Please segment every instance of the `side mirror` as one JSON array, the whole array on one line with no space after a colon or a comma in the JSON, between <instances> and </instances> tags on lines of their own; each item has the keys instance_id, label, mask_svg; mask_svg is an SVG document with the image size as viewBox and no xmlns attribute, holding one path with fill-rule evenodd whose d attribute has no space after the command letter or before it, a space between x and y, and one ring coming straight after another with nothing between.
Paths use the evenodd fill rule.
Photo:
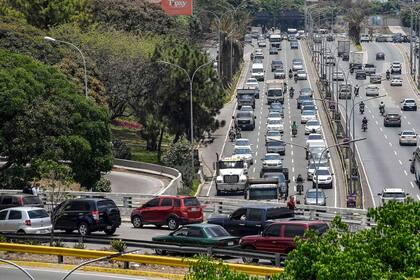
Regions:
<instances>
[{"instance_id":1,"label":"side mirror","mask_svg":"<svg viewBox=\"0 0 420 280\"><path fill-rule=\"evenodd\" d=\"M380 193L378 193L378 196L382 196L382 194Z\"/></svg>"},{"instance_id":2,"label":"side mirror","mask_svg":"<svg viewBox=\"0 0 420 280\"><path fill-rule=\"evenodd\" d=\"M235 119L235 116L232 116L232 119Z\"/></svg>"},{"instance_id":3,"label":"side mirror","mask_svg":"<svg viewBox=\"0 0 420 280\"><path fill-rule=\"evenodd\" d=\"M331 176L334 176L334 173L331 173Z\"/></svg>"},{"instance_id":4,"label":"side mirror","mask_svg":"<svg viewBox=\"0 0 420 280\"><path fill-rule=\"evenodd\" d=\"M256 119L256 116L254 116L254 119Z\"/></svg>"}]
</instances>

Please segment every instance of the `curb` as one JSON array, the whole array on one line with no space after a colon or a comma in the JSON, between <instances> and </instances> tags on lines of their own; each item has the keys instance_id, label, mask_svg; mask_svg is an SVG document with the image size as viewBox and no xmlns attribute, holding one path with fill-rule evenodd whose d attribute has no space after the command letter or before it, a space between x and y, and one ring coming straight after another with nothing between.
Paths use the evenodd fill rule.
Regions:
<instances>
[{"instance_id":1,"label":"curb","mask_svg":"<svg viewBox=\"0 0 420 280\"><path fill-rule=\"evenodd\" d=\"M91 272L95 272L111 274L117 274L133 276L144 276L157 278L174 279L176 280L184 278L184 275L179 274L167 273L148 271L144 271L128 269L108 268L104 267L90 266L86 266L79 269L82 271ZM76 267L76 265L62 264L49 263L29 261L20 261L10 260L13 262L21 266L27 267L40 268L47 268L65 270L70 270Z\"/></svg>"}]
</instances>

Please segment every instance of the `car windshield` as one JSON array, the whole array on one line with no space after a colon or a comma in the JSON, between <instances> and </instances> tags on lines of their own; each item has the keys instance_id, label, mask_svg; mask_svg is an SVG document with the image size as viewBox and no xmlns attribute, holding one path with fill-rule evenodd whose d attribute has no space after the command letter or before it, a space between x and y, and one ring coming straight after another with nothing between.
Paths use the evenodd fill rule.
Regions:
<instances>
[{"instance_id":1,"label":"car windshield","mask_svg":"<svg viewBox=\"0 0 420 280\"><path fill-rule=\"evenodd\" d=\"M282 61L277 60L273 60L272 63L272 65L282 65L283 64Z\"/></svg>"},{"instance_id":2,"label":"car windshield","mask_svg":"<svg viewBox=\"0 0 420 280\"><path fill-rule=\"evenodd\" d=\"M248 78L247 83L252 84L258 84L258 81L255 79L249 79Z\"/></svg>"},{"instance_id":3,"label":"car windshield","mask_svg":"<svg viewBox=\"0 0 420 280\"><path fill-rule=\"evenodd\" d=\"M317 192L315 191L311 191L307 192L306 196L309 198L316 198L317 194ZM318 191L318 198L321 198L319 197L324 198L325 196L325 195L323 191Z\"/></svg>"},{"instance_id":4,"label":"car windshield","mask_svg":"<svg viewBox=\"0 0 420 280\"><path fill-rule=\"evenodd\" d=\"M303 70L298 70L297 73L300 74L305 74L305 71Z\"/></svg>"},{"instance_id":5,"label":"car windshield","mask_svg":"<svg viewBox=\"0 0 420 280\"><path fill-rule=\"evenodd\" d=\"M251 113L249 112L238 112L236 116L238 118L251 118Z\"/></svg>"},{"instance_id":6,"label":"car windshield","mask_svg":"<svg viewBox=\"0 0 420 280\"><path fill-rule=\"evenodd\" d=\"M230 236L230 235L223 227L219 226L214 226L210 227L207 227L204 229L208 236L211 237L223 237Z\"/></svg>"},{"instance_id":7,"label":"car windshield","mask_svg":"<svg viewBox=\"0 0 420 280\"><path fill-rule=\"evenodd\" d=\"M384 192L383 195L384 198L405 198L405 193L401 192Z\"/></svg>"},{"instance_id":8,"label":"car windshield","mask_svg":"<svg viewBox=\"0 0 420 280\"><path fill-rule=\"evenodd\" d=\"M236 148L234 152L234 154L251 154L251 150L248 148Z\"/></svg>"},{"instance_id":9,"label":"car windshield","mask_svg":"<svg viewBox=\"0 0 420 280\"><path fill-rule=\"evenodd\" d=\"M278 131L268 131L267 134L267 136L281 136L281 133Z\"/></svg>"},{"instance_id":10,"label":"car windshield","mask_svg":"<svg viewBox=\"0 0 420 280\"><path fill-rule=\"evenodd\" d=\"M405 100L405 103L415 103L415 101L413 100Z\"/></svg>"},{"instance_id":11,"label":"car windshield","mask_svg":"<svg viewBox=\"0 0 420 280\"><path fill-rule=\"evenodd\" d=\"M318 169L315 173L315 174L323 176L321 175L330 175L330 174L329 170L323 169Z\"/></svg>"},{"instance_id":12,"label":"car windshield","mask_svg":"<svg viewBox=\"0 0 420 280\"><path fill-rule=\"evenodd\" d=\"M275 109L279 108L282 108L282 105L278 103L273 103L270 105L270 109L272 109L277 108Z\"/></svg>"},{"instance_id":13,"label":"car windshield","mask_svg":"<svg viewBox=\"0 0 420 280\"><path fill-rule=\"evenodd\" d=\"M269 155L265 155L265 160L281 160L281 158L279 154L267 154Z\"/></svg>"},{"instance_id":14,"label":"car windshield","mask_svg":"<svg viewBox=\"0 0 420 280\"><path fill-rule=\"evenodd\" d=\"M251 106L243 106L241 109L241 111L245 111L252 112L253 110Z\"/></svg>"},{"instance_id":15,"label":"car windshield","mask_svg":"<svg viewBox=\"0 0 420 280\"><path fill-rule=\"evenodd\" d=\"M271 141L266 145L271 146L277 146L275 147L279 146L282 146L283 145L282 142L278 141Z\"/></svg>"},{"instance_id":16,"label":"car windshield","mask_svg":"<svg viewBox=\"0 0 420 280\"><path fill-rule=\"evenodd\" d=\"M184 206L200 206L200 203L196 197L187 197L189 198L184 198Z\"/></svg>"},{"instance_id":17,"label":"car windshield","mask_svg":"<svg viewBox=\"0 0 420 280\"><path fill-rule=\"evenodd\" d=\"M262 73L263 72L263 68L253 68L252 71L254 73Z\"/></svg>"},{"instance_id":18,"label":"car windshield","mask_svg":"<svg viewBox=\"0 0 420 280\"><path fill-rule=\"evenodd\" d=\"M309 134L308 139L309 140L322 140L322 136L319 134Z\"/></svg>"},{"instance_id":19,"label":"car windshield","mask_svg":"<svg viewBox=\"0 0 420 280\"><path fill-rule=\"evenodd\" d=\"M306 105L305 103L304 106L304 110L315 110L315 106L311 104Z\"/></svg>"},{"instance_id":20,"label":"car windshield","mask_svg":"<svg viewBox=\"0 0 420 280\"><path fill-rule=\"evenodd\" d=\"M248 146L249 144L249 140L247 139L239 139L235 141L235 145L238 146Z\"/></svg>"},{"instance_id":21,"label":"car windshield","mask_svg":"<svg viewBox=\"0 0 420 280\"><path fill-rule=\"evenodd\" d=\"M220 161L218 164L219 169L237 168L241 168L240 169L244 168L244 162L242 161Z\"/></svg>"},{"instance_id":22,"label":"car windshield","mask_svg":"<svg viewBox=\"0 0 420 280\"><path fill-rule=\"evenodd\" d=\"M319 124L320 126L319 121L313 120L312 121L308 121L307 124L307 126L319 126Z\"/></svg>"},{"instance_id":23,"label":"car windshield","mask_svg":"<svg viewBox=\"0 0 420 280\"><path fill-rule=\"evenodd\" d=\"M404 131L402 134L402 135L407 136L415 136L416 135L415 132L411 131Z\"/></svg>"},{"instance_id":24,"label":"car windshield","mask_svg":"<svg viewBox=\"0 0 420 280\"><path fill-rule=\"evenodd\" d=\"M28 211L29 218L32 219L36 219L45 218L49 217L49 216L46 210L42 209L38 209L40 210L34 210Z\"/></svg>"},{"instance_id":25,"label":"car windshield","mask_svg":"<svg viewBox=\"0 0 420 280\"><path fill-rule=\"evenodd\" d=\"M282 122L282 120L280 119L269 119L268 122L268 124L281 124Z\"/></svg>"},{"instance_id":26,"label":"car windshield","mask_svg":"<svg viewBox=\"0 0 420 280\"><path fill-rule=\"evenodd\" d=\"M310 110L304 110L302 113L302 115L307 115L305 116L311 115L315 115L314 111Z\"/></svg>"},{"instance_id":27,"label":"car windshield","mask_svg":"<svg viewBox=\"0 0 420 280\"><path fill-rule=\"evenodd\" d=\"M268 117L271 118L280 118L281 116L281 114L277 112L270 112Z\"/></svg>"}]
</instances>

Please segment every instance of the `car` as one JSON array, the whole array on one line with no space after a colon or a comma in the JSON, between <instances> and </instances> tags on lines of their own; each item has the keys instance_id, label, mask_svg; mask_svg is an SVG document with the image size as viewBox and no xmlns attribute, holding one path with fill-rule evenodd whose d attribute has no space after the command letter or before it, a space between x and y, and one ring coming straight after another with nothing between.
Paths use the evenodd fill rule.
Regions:
<instances>
[{"instance_id":1,"label":"car","mask_svg":"<svg viewBox=\"0 0 420 280\"><path fill-rule=\"evenodd\" d=\"M299 45L297 41L290 41L290 48L293 49L298 49L299 47Z\"/></svg>"},{"instance_id":2,"label":"car","mask_svg":"<svg viewBox=\"0 0 420 280\"><path fill-rule=\"evenodd\" d=\"M304 102L306 103L302 104L301 108L301 112L302 112L306 110L311 110L316 111L317 109L317 107L313 104L309 104L309 102Z\"/></svg>"},{"instance_id":3,"label":"car","mask_svg":"<svg viewBox=\"0 0 420 280\"><path fill-rule=\"evenodd\" d=\"M292 64L292 71L304 70L303 69L303 63L301 59L293 59Z\"/></svg>"},{"instance_id":4,"label":"car","mask_svg":"<svg viewBox=\"0 0 420 280\"><path fill-rule=\"evenodd\" d=\"M274 72L274 79L284 79L286 78L286 74L284 70L285 69L276 69Z\"/></svg>"},{"instance_id":5,"label":"car","mask_svg":"<svg viewBox=\"0 0 420 280\"><path fill-rule=\"evenodd\" d=\"M319 121L320 120L313 119L312 120L308 120L305 125L305 135L312 133L321 133L321 125Z\"/></svg>"},{"instance_id":6,"label":"car","mask_svg":"<svg viewBox=\"0 0 420 280\"><path fill-rule=\"evenodd\" d=\"M106 235L113 235L118 227L121 225L121 218L120 211L113 200L105 198L81 198L77 199L70 199L63 202L53 209L52 220L55 221L54 226L54 230L65 230L67 234L77 230L82 237L88 235L92 232L99 231L104 231Z\"/></svg>"},{"instance_id":7,"label":"car","mask_svg":"<svg viewBox=\"0 0 420 280\"><path fill-rule=\"evenodd\" d=\"M332 34L328 34L326 37L326 41L330 41L328 42L334 41L334 35Z\"/></svg>"},{"instance_id":8,"label":"car","mask_svg":"<svg viewBox=\"0 0 420 280\"><path fill-rule=\"evenodd\" d=\"M401 188L384 188L381 193L378 193L378 196L380 196L383 204L390 201L404 202L406 200L407 196L407 195L403 189Z\"/></svg>"},{"instance_id":9,"label":"car","mask_svg":"<svg viewBox=\"0 0 420 280\"><path fill-rule=\"evenodd\" d=\"M302 103L305 103L303 102L313 100L312 97L305 95L300 95L297 99L297 109L301 109Z\"/></svg>"},{"instance_id":10,"label":"car","mask_svg":"<svg viewBox=\"0 0 420 280\"><path fill-rule=\"evenodd\" d=\"M396 113L386 113L384 117L384 125L385 127L392 126L401 127L401 118L400 114Z\"/></svg>"},{"instance_id":11,"label":"car","mask_svg":"<svg viewBox=\"0 0 420 280\"><path fill-rule=\"evenodd\" d=\"M52 231L52 226L50 216L44 208L36 207L12 207L0 211L0 232L7 233L30 234L48 234Z\"/></svg>"},{"instance_id":12,"label":"car","mask_svg":"<svg viewBox=\"0 0 420 280\"><path fill-rule=\"evenodd\" d=\"M398 134L400 135L399 140L399 145L403 146L404 145L410 145L417 146L417 134L412 130L405 130Z\"/></svg>"},{"instance_id":13,"label":"car","mask_svg":"<svg viewBox=\"0 0 420 280\"><path fill-rule=\"evenodd\" d=\"M254 54L254 58L253 62L256 63L257 63L256 59L259 60L261 60L261 64L262 62L262 61L264 58L264 54L262 50L260 49L256 49Z\"/></svg>"},{"instance_id":14,"label":"car","mask_svg":"<svg viewBox=\"0 0 420 280\"><path fill-rule=\"evenodd\" d=\"M370 36L366 34L362 35L360 37L360 42L370 42Z\"/></svg>"},{"instance_id":15,"label":"car","mask_svg":"<svg viewBox=\"0 0 420 280\"><path fill-rule=\"evenodd\" d=\"M278 69L284 69L283 62L280 60L273 60L271 63L271 71L273 72Z\"/></svg>"},{"instance_id":16,"label":"car","mask_svg":"<svg viewBox=\"0 0 420 280\"><path fill-rule=\"evenodd\" d=\"M240 159L244 160L248 165L248 166L253 164L253 158L252 151L250 147L243 146L239 146L234 148L233 156Z\"/></svg>"},{"instance_id":17,"label":"car","mask_svg":"<svg viewBox=\"0 0 420 280\"><path fill-rule=\"evenodd\" d=\"M304 87L300 89L300 95L308 96L313 97L313 90L311 88L307 87Z\"/></svg>"},{"instance_id":18,"label":"car","mask_svg":"<svg viewBox=\"0 0 420 280\"><path fill-rule=\"evenodd\" d=\"M298 70L296 74L297 75L297 79L300 80L307 80L307 74L305 70Z\"/></svg>"},{"instance_id":19,"label":"car","mask_svg":"<svg viewBox=\"0 0 420 280\"><path fill-rule=\"evenodd\" d=\"M240 111L247 112L254 112L254 108L251 106L247 105L243 105L242 107L241 105Z\"/></svg>"},{"instance_id":20,"label":"car","mask_svg":"<svg viewBox=\"0 0 420 280\"><path fill-rule=\"evenodd\" d=\"M402 86L402 84L403 82L401 77L396 75L393 75L391 78L390 85L393 86Z\"/></svg>"},{"instance_id":21,"label":"car","mask_svg":"<svg viewBox=\"0 0 420 280\"><path fill-rule=\"evenodd\" d=\"M280 118L268 118L267 121L267 130L276 130L282 132L284 131L284 124L282 119Z\"/></svg>"},{"instance_id":22,"label":"car","mask_svg":"<svg viewBox=\"0 0 420 280\"><path fill-rule=\"evenodd\" d=\"M341 71L334 71L332 75L332 80L335 81L344 81L345 77L344 78L344 73Z\"/></svg>"},{"instance_id":23,"label":"car","mask_svg":"<svg viewBox=\"0 0 420 280\"><path fill-rule=\"evenodd\" d=\"M307 180L311 180L313 179L313 175L317 166L318 169L329 169L329 165L326 163L310 162L307 168Z\"/></svg>"},{"instance_id":24,"label":"car","mask_svg":"<svg viewBox=\"0 0 420 280\"><path fill-rule=\"evenodd\" d=\"M351 99L352 87L352 85L348 84L339 84L339 99Z\"/></svg>"},{"instance_id":25,"label":"car","mask_svg":"<svg viewBox=\"0 0 420 280\"><path fill-rule=\"evenodd\" d=\"M309 143L316 142L324 142L322 134L318 133L310 133L308 136L307 140L306 141L306 146L308 146L311 144Z\"/></svg>"},{"instance_id":26,"label":"car","mask_svg":"<svg viewBox=\"0 0 420 280\"><path fill-rule=\"evenodd\" d=\"M379 87L375 85L367 85L365 88L365 92L366 96L379 96Z\"/></svg>"},{"instance_id":27,"label":"car","mask_svg":"<svg viewBox=\"0 0 420 280\"><path fill-rule=\"evenodd\" d=\"M277 111L269 111L269 113L267 117L268 118L282 118L281 113Z\"/></svg>"},{"instance_id":28,"label":"car","mask_svg":"<svg viewBox=\"0 0 420 280\"><path fill-rule=\"evenodd\" d=\"M382 76L379 74L371 74L370 77L370 83L373 84L381 84L382 80Z\"/></svg>"},{"instance_id":29,"label":"car","mask_svg":"<svg viewBox=\"0 0 420 280\"><path fill-rule=\"evenodd\" d=\"M319 169L315 171L313 175L313 181L312 179L313 184L313 188L315 188L317 183L319 188L332 188L333 186L333 182L332 175L329 169Z\"/></svg>"},{"instance_id":30,"label":"car","mask_svg":"<svg viewBox=\"0 0 420 280\"><path fill-rule=\"evenodd\" d=\"M360 80L365 80L367 76L366 72L364 70L358 69L360 70L356 70L355 73L355 79Z\"/></svg>"},{"instance_id":31,"label":"car","mask_svg":"<svg viewBox=\"0 0 420 280\"><path fill-rule=\"evenodd\" d=\"M309 120L314 119L316 119L316 111L312 110L304 110L306 111L302 111L301 116L301 123L304 124Z\"/></svg>"},{"instance_id":32,"label":"car","mask_svg":"<svg viewBox=\"0 0 420 280\"><path fill-rule=\"evenodd\" d=\"M385 54L382 52L377 52L376 55L376 60L385 60Z\"/></svg>"},{"instance_id":33,"label":"car","mask_svg":"<svg viewBox=\"0 0 420 280\"><path fill-rule=\"evenodd\" d=\"M280 153L266 153L263 159L262 160L262 164L263 168L274 169L282 169L282 160L279 154Z\"/></svg>"},{"instance_id":34,"label":"car","mask_svg":"<svg viewBox=\"0 0 420 280\"><path fill-rule=\"evenodd\" d=\"M269 140L266 144L266 152L269 153L277 153L281 155L285 155L285 149L286 151L285 144L282 142L277 141Z\"/></svg>"},{"instance_id":35,"label":"car","mask_svg":"<svg viewBox=\"0 0 420 280\"><path fill-rule=\"evenodd\" d=\"M342 60L345 61L349 61L349 54L348 53L344 53L343 55L342 53Z\"/></svg>"},{"instance_id":36,"label":"car","mask_svg":"<svg viewBox=\"0 0 420 280\"><path fill-rule=\"evenodd\" d=\"M382 34L378 34L375 39L376 42L387 42L387 38L386 36Z\"/></svg>"},{"instance_id":37,"label":"car","mask_svg":"<svg viewBox=\"0 0 420 280\"><path fill-rule=\"evenodd\" d=\"M327 221L314 220L310 221L306 220L290 220L288 221L278 221L272 222L268 225L267 225L262 233L257 235L250 235L242 237L239 242L242 249L249 250L265 251L274 253L287 254L296 248L296 242L295 244L296 237L303 237L306 230L312 229L316 234L321 235L329 229ZM257 263L259 258L251 257L243 257L243 261L246 263L252 262Z\"/></svg>"},{"instance_id":38,"label":"car","mask_svg":"<svg viewBox=\"0 0 420 280\"><path fill-rule=\"evenodd\" d=\"M235 140L234 146L237 147L251 147L252 144L250 143L249 139L243 138L239 138Z\"/></svg>"},{"instance_id":39,"label":"car","mask_svg":"<svg viewBox=\"0 0 420 280\"><path fill-rule=\"evenodd\" d=\"M131 214L131 222L135 228L140 228L146 225L154 225L158 227L165 225L167 225L170 230L176 230L181 225L199 223L203 222L203 208L196 197L188 196L174 196L156 196L141 206L133 210Z\"/></svg>"},{"instance_id":40,"label":"car","mask_svg":"<svg viewBox=\"0 0 420 280\"><path fill-rule=\"evenodd\" d=\"M152 241L165 244L175 244L179 246L200 246L211 247L234 248L238 246L239 241L239 237L235 237L231 235L220 225L202 223L200 224L196 224L186 225L181 227L177 230L166 235L161 235L153 237ZM155 249L156 255L166 255L168 251L161 249Z\"/></svg>"},{"instance_id":41,"label":"car","mask_svg":"<svg viewBox=\"0 0 420 280\"><path fill-rule=\"evenodd\" d=\"M391 74L401 74L402 72L402 66L400 62L398 61L394 61L391 66L391 71L390 69Z\"/></svg>"},{"instance_id":42,"label":"car","mask_svg":"<svg viewBox=\"0 0 420 280\"><path fill-rule=\"evenodd\" d=\"M259 88L259 81L258 83L257 79L253 78L249 78L249 80L248 78L245 84L245 86L252 88L252 87L260 89Z\"/></svg>"},{"instance_id":43,"label":"car","mask_svg":"<svg viewBox=\"0 0 420 280\"><path fill-rule=\"evenodd\" d=\"M277 47L272 47L274 46L270 47L269 52L270 55L277 55L279 52Z\"/></svg>"},{"instance_id":44,"label":"car","mask_svg":"<svg viewBox=\"0 0 420 280\"><path fill-rule=\"evenodd\" d=\"M304 203L306 205L315 205L326 206L326 199L327 197L324 191L323 190L309 189L305 192Z\"/></svg>"},{"instance_id":45,"label":"car","mask_svg":"<svg viewBox=\"0 0 420 280\"><path fill-rule=\"evenodd\" d=\"M8 208L24 206L27 207L38 207L43 208L44 206L43 202L41 200L38 196L26 194L20 193L22 194L1 194L0 197L0 210Z\"/></svg>"},{"instance_id":46,"label":"car","mask_svg":"<svg viewBox=\"0 0 420 280\"><path fill-rule=\"evenodd\" d=\"M266 144L270 141L280 142L282 140L282 136L280 132L281 131L273 130L268 130L266 134Z\"/></svg>"},{"instance_id":47,"label":"car","mask_svg":"<svg viewBox=\"0 0 420 280\"><path fill-rule=\"evenodd\" d=\"M417 107L416 102L414 99L410 98L406 98L402 101L401 102L401 110L405 111L410 110L417 111Z\"/></svg>"},{"instance_id":48,"label":"car","mask_svg":"<svg viewBox=\"0 0 420 280\"><path fill-rule=\"evenodd\" d=\"M376 68L374 64L373 64L367 63L369 64L365 64L363 68L363 69L367 75L371 75L376 73Z\"/></svg>"},{"instance_id":49,"label":"car","mask_svg":"<svg viewBox=\"0 0 420 280\"><path fill-rule=\"evenodd\" d=\"M279 112L279 113L283 112L283 105L281 103L277 102L273 102L271 103L270 103L269 107L269 111L272 112Z\"/></svg>"},{"instance_id":50,"label":"car","mask_svg":"<svg viewBox=\"0 0 420 280\"><path fill-rule=\"evenodd\" d=\"M262 48L266 47L266 40L264 39L259 39L257 43L258 45L258 47Z\"/></svg>"}]
</instances>

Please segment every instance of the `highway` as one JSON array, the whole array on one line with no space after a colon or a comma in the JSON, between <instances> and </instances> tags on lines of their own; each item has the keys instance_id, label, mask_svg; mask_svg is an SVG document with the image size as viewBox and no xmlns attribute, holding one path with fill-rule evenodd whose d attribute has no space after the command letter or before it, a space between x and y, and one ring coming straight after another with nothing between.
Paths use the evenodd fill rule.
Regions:
<instances>
[{"instance_id":1,"label":"highway","mask_svg":"<svg viewBox=\"0 0 420 280\"><path fill-rule=\"evenodd\" d=\"M265 141L266 123L268 112L268 107L265 92L266 89L265 82L260 82L260 99L256 99L256 106L255 111L256 117L256 128L252 131L242 131L242 138L248 138L252 145L254 164L249 167L249 178L259 178L263 158L266 152ZM284 110L284 129L283 140L305 146L307 137L304 134L304 124L300 124L300 108L298 111L296 98L298 97L300 89L306 87L314 87L313 73L309 73L311 80L299 81L296 83L292 80L287 79L288 87L295 87L295 95L293 99L290 99L288 94L285 95ZM283 161L283 166L289 169L289 175L291 182L289 186L289 194L296 194L294 179L300 174L306 179L306 173L307 161L305 158L305 150L296 146L286 145L286 154ZM306 70L309 71L308 66L309 61L303 57L301 46L297 49L291 49L288 40L282 40L282 51L277 55L269 55L268 47L263 48L264 52L265 81L274 79L271 69L271 62L274 58L282 60L286 71L292 67L292 58L298 58L303 59ZM234 146L225 135L217 133L218 140L223 139L223 143L219 143L222 148L222 157L233 155ZM327 197L327 205L332 206L341 206L342 200L338 197L336 189L336 183L334 179L334 186L332 190L326 189L325 192ZM228 110L222 111L228 121L232 126L231 116L235 115L236 109L234 101L228 105ZM291 125L294 120L298 125L298 135L295 139L291 135ZM214 182L204 191L210 196L215 196L216 192ZM248 55L252 52L256 45L255 39L252 47L247 45L245 49L245 54ZM312 186L312 181L304 183L304 192ZM224 195L240 199L243 196L235 195ZM246 80L252 75L248 70ZM303 196L297 195L298 199L303 201ZM220 151L214 150L206 153L215 153ZM228 131L228 127L223 129L224 134ZM249 71L252 64L253 63L249 63ZM334 143L328 142L329 146ZM345 187L340 184L339 188ZM319 104L318 108L320 111L321 107ZM238 84L238 89L242 86ZM324 134L329 132L326 132L324 127Z\"/></svg>"},{"instance_id":2,"label":"highway","mask_svg":"<svg viewBox=\"0 0 420 280\"><path fill-rule=\"evenodd\" d=\"M385 187L403 188L414 200L420 200L419 189L414 180L414 176L409 171L410 159L416 147L400 146L398 133L405 129L410 129L420 133L419 112L400 110L400 102L405 98L415 98L419 105L420 100L411 86L407 72L407 63L401 52L403 46L392 43L383 43L371 42L362 44L365 55L365 63L373 63L376 67L376 73L380 73L385 78L385 73L393 61L400 61L403 65L402 77L403 81L403 87L391 87L389 81L384 80L380 85L380 95L386 94L386 97L367 101L365 115L368 120L368 129L365 133L361 131L361 123L362 117L359 112L359 107L355 106L354 120L355 124L355 138L367 137L366 141L356 142L357 154L361 158L362 168L367 175L368 183L368 190L365 194L365 207L380 206L382 201L378 195ZM402 114L402 128L384 127L383 118L379 112L379 105L382 100L385 104L386 112L396 112ZM355 80L354 75L349 75L349 84L361 86L359 97L355 97L355 103L367 98L365 94L365 86L369 84L369 77L365 80ZM350 64L339 59L339 69L347 75ZM376 61L376 52L383 52L385 56L385 61ZM338 100L343 105L339 107L343 117L345 116L345 106L346 100ZM353 100L348 100L347 108L349 116ZM337 45L333 43L329 46L333 51ZM350 123L352 129L352 119Z\"/></svg>"},{"instance_id":3,"label":"highway","mask_svg":"<svg viewBox=\"0 0 420 280\"><path fill-rule=\"evenodd\" d=\"M112 192L119 193L131 193L152 194L156 194L169 183L170 179L164 177L145 173L135 172L130 172L117 170L113 170L104 177L108 178L111 182Z\"/></svg>"},{"instance_id":4,"label":"highway","mask_svg":"<svg viewBox=\"0 0 420 280\"><path fill-rule=\"evenodd\" d=\"M79 272L75 272L67 279L70 280L132 280L136 279L137 280L156 279L158 278L148 278L140 276L128 276L112 274L96 273L85 272L84 270ZM57 280L63 278L67 272L62 270L38 268L25 268L34 278L36 280ZM0 269L0 279L5 280L27 280L30 279L19 270L15 268L2 266Z\"/></svg>"}]
</instances>

